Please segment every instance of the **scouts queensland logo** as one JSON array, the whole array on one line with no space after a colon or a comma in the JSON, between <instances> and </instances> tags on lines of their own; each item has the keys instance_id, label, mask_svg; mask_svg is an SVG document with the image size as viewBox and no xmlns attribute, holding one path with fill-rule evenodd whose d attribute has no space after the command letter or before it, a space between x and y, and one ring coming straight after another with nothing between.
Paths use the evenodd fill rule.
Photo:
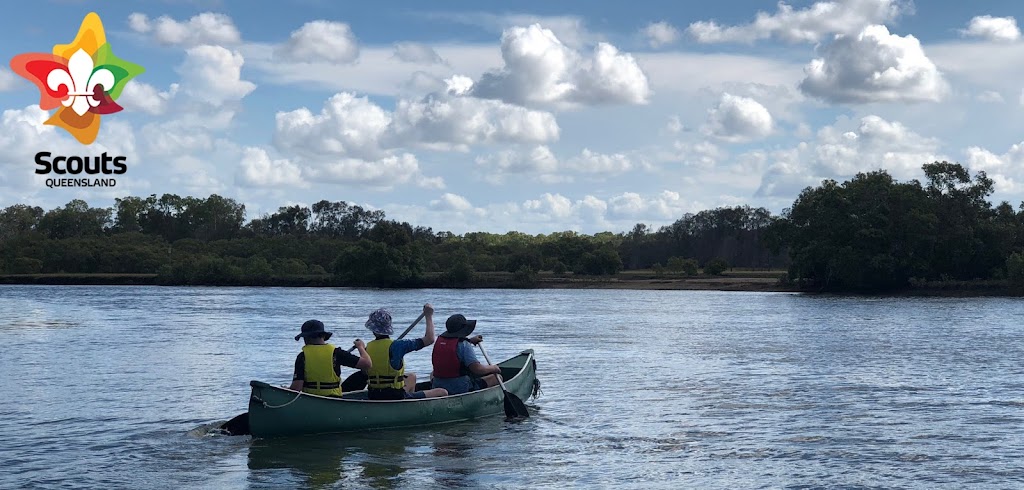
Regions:
<instances>
[{"instance_id":1,"label":"scouts queensland logo","mask_svg":"<svg viewBox=\"0 0 1024 490\"><path fill-rule=\"evenodd\" d=\"M99 15L90 12L83 21L72 44L55 44L51 53L28 53L15 56L10 63L12 70L36 85L40 92L40 108L44 110L58 109L44 124L61 127L82 144L89 145L95 141L99 131L101 117L121 111L122 107L116 103L127 82L144 71L141 66L123 60L114 55L108 42ZM120 174L125 172L124 157L111 157L105 153L100 157L55 156L52 163L48 160L51 152L39 152L35 159L40 168L35 172L40 174L57 173ZM114 171L107 166L114 162ZM81 182L76 185L92 185ZM67 163L61 169L60 163Z\"/></svg>"}]
</instances>

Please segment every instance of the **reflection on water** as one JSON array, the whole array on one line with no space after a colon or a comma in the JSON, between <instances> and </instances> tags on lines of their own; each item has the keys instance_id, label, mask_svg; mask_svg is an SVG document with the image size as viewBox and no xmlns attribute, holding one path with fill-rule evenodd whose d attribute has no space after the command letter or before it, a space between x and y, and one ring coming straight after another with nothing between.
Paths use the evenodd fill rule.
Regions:
<instances>
[{"instance_id":1,"label":"reflection on water","mask_svg":"<svg viewBox=\"0 0 1024 490\"><path fill-rule=\"evenodd\" d=\"M700 291L359 290L340 289L0 286L0 488L528 488L560 486L590 488L778 488L789 487L1008 488L1024 486L1024 382L1023 303L1013 299L856 298ZM439 427L265 440L213 435L210 426L245 411L252 379L286 385L300 345L292 339L304 319L321 318L334 333L338 346L366 336L365 314L383 305L392 309L396 323L410 323L426 301L435 305L439 318L458 311L478 320L492 359L505 359L533 347L544 389L540 400L527 402L534 416L518 424L496 417ZM406 357L408 371L430 372L429 349Z\"/></svg>"},{"instance_id":2,"label":"reflection on water","mask_svg":"<svg viewBox=\"0 0 1024 490\"><path fill-rule=\"evenodd\" d=\"M295 485L311 488L330 488L334 486L368 486L374 488L400 488L420 484L440 485L449 488L473 486L474 454L484 442L497 439L501 432L501 423L462 423L430 429L393 430L366 434L359 433L293 437L268 440L252 440L248 449L249 483L267 483ZM435 465L438 460L444 464ZM501 420L492 418L490 422Z\"/></svg>"}]
</instances>

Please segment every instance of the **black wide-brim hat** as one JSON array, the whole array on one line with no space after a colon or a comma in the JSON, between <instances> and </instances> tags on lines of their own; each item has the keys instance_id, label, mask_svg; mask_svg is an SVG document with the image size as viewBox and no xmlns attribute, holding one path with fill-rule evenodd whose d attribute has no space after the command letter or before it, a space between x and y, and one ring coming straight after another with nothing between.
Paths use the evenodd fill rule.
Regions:
<instances>
[{"instance_id":1,"label":"black wide-brim hat","mask_svg":"<svg viewBox=\"0 0 1024 490\"><path fill-rule=\"evenodd\" d=\"M460 338L469 336L475 328L477 320L467 320L465 316L461 314L456 314L449 317L446 322L446 331L439 336L451 338Z\"/></svg>"},{"instance_id":2,"label":"black wide-brim hat","mask_svg":"<svg viewBox=\"0 0 1024 490\"><path fill-rule=\"evenodd\" d=\"M294 340L298 341L300 338L323 335L326 342L333 334L332 332L326 331L323 323L318 320L307 320L301 327L301 333L295 336Z\"/></svg>"}]
</instances>

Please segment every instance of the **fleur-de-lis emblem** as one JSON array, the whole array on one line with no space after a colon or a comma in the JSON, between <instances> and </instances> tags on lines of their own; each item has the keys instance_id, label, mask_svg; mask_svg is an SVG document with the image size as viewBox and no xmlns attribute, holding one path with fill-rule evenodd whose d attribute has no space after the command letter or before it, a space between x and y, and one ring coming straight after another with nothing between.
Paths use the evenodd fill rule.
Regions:
<instances>
[{"instance_id":1,"label":"fleur-de-lis emblem","mask_svg":"<svg viewBox=\"0 0 1024 490\"><path fill-rule=\"evenodd\" d=\"M109 70L104 68L94 70L94 63L91 57L83 50L79 49L71 57L66 68L58 68L51 70L46 79L48 88L58 93L66 94L62 101L63 106L69 107L77 114L81 116L94 107L98 107L104 100L101 94L105 94L104 87L113 87L115 82L113 73Z\"/></svg>"},{"instance_id":2,"label":"fleur-de-lis emblem","mask_svg":"<svg viewBox=\"0 0 1024 490\"><path fill-rule=\"evenodd\" d=\"M44 110L59 109L46 123L64 128L83 144L90 144L96 139L100 124L100 115L116 113L124 109L113 100L118 98L125 85L130 79L144 71L141 66L127 62L115 56L106 40L102 24L97 14L91 13L86 16L74 41L70 44L54 46L52 54L28 53L15 56L10 63L12 70L35 84L40 90L40 107Z\"/></svg>"}]
</instances>

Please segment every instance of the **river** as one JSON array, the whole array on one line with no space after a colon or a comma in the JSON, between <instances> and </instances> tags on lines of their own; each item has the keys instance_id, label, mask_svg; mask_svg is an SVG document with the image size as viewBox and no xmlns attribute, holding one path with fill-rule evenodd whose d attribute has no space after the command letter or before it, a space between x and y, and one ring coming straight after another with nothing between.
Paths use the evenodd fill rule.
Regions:
<instances>
[{"instance_id":1,"label":"river","mask_svg":"<svg viewBox=\"0 0 1024 490\"><path fill-rule=\"evenodd\" d=\"M798 487L1004 488L1024 486L1024 302L1007 298L906 298L813 296L785 293L595 290L383 290L354 289L0 286L0 488L319 488L544 487L621 488L775 488ZM528 347L536 351L542 394L528 403L534 415L524 423L507 423L500 417L425 429L268 440L210 435L204 427L245 411L252 379L287 385L300 344L292 339L305 319L323 319L340 347L369 336L361 324L373 308L390 307L399 330L416 318L424 301L434 304L439 333L447 316L459 312L476 319L492 360L505 359ZM428 349L408 355L406 369L425 374L431 370ZM423 322L410 335L422 336Z\"/></svg>"}]
</instances>

